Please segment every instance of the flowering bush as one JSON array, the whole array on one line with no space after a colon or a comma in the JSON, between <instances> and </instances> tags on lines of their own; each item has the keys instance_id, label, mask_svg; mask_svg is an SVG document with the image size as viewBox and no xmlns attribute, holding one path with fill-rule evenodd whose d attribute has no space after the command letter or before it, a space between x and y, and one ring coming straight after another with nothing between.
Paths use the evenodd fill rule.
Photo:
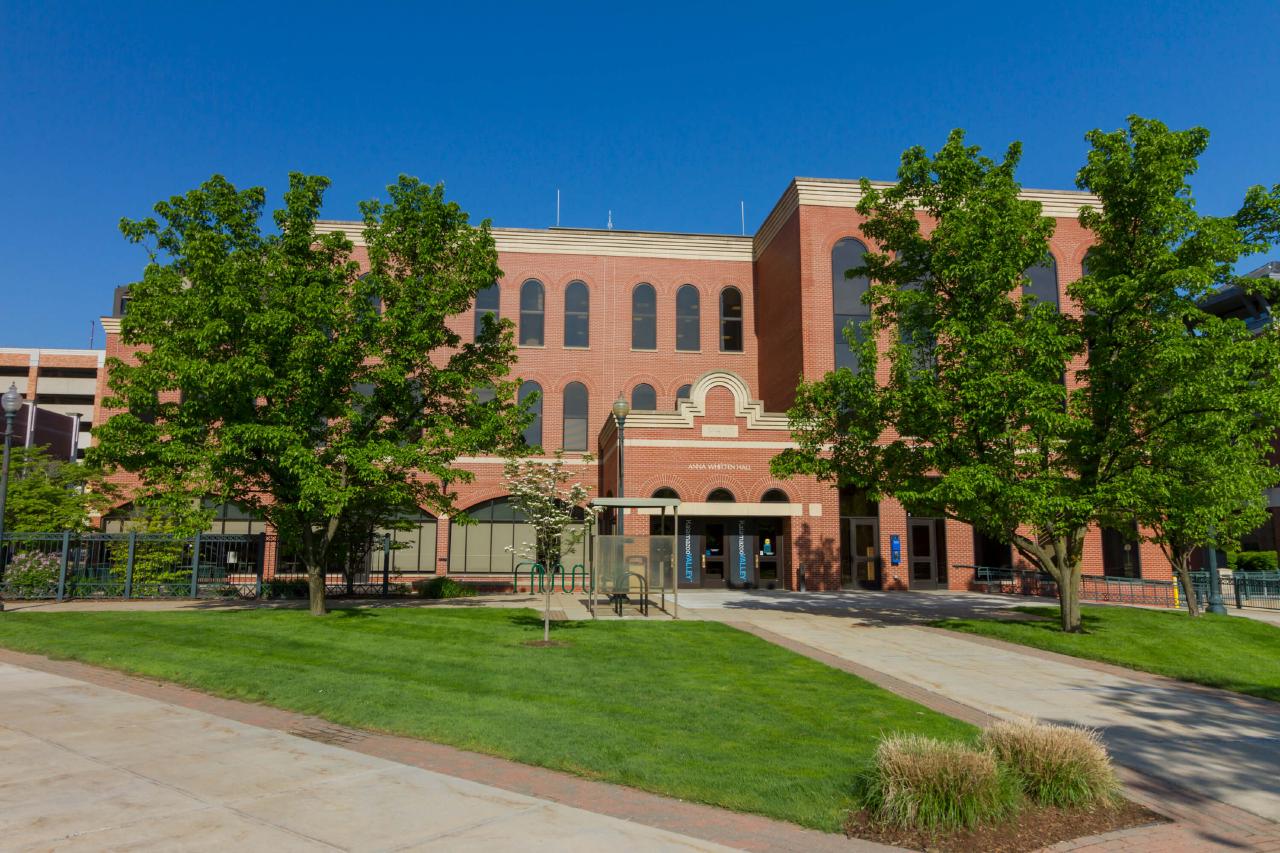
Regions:
<instances>
[{"instance_id":1,"label":"flowering bush","mask_svg":"<svg viewBox=\"0 0 1280 853\"><path fill-rule=\"evenodd\" d=\"M56 591L56 587L60 565L60 557L56 554L37 551L27 551L15 555L6 569L3 578L3 585L7 594L16 597L38 597L52 594Z\"/></svg>"}]
</instances>

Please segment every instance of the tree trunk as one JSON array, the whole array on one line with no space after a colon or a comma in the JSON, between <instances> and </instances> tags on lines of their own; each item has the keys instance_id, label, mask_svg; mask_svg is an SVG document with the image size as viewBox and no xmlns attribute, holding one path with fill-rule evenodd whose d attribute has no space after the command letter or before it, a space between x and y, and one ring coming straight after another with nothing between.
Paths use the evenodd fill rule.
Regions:
<instances>
[{"instance_id":1,"label":"tree trunk","mask_svg":"<svg viewBox=\"0 0 1280 853\"><path fill-rule=\"evenodd\" d=\"M1058 585L1060 606L1061 628L1064 633L1082 633L1082 626L1080 604L1080 565L1059 566L1059 580Z\"/></svg>"},{"instance_id":2,"label":"tree trunk","mask_svg":"<svg viewBox=\"0 0 1280 853\"><path fill-rule=\"evenodd\" d=\"M1172 561L1188 614L1193 618L1200 616L1200 610L1190 574L1190 551L1184 551L1178 553Z\"/></svg>"},{"instance_id":3,"label":"tree trunk","mask_svg":"<svg viewBox=\"0 0 1280 853\"><path fill-rule=\"evenodd\" d=\"M310 610L310 614L314 616L325 616L327 612L325 593L325 571L323 566L308 565L308 575Z\"/></svg>"}]
</instances>

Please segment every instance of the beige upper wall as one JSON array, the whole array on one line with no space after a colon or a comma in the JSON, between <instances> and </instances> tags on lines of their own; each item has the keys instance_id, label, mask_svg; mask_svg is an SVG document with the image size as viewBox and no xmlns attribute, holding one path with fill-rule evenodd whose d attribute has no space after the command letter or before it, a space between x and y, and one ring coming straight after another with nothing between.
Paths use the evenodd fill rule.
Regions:
<instances>
[{"instance_id":1,"label":"beige upper wall","mask_svg":"<svg viewBox=\"0 0 1280 853\"><path fill-rule=\"evenodd\" d=\"M859 180L794 178L754 236L566 228L533 229L496 227L492 229L498 252L513 253L634 257L753 262L757 259L792 213L801 205L854 208L863 197ZM1027 189L1019 197L1041 203L1044 216L1075 219L1083 207L1099 208L1101 204L1095 195L1078 191ZM360 222L321 220L316 225L317 234L343 232L357 245L364 245ZM880 188L892 186L892 182L877 181L871 184Z\"/></svg>"}]
</instances>

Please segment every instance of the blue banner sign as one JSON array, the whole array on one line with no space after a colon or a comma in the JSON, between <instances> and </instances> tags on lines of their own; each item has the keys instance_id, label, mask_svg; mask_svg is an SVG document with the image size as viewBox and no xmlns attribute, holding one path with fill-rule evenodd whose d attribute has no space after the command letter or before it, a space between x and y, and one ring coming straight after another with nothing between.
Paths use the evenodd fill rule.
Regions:
<instances>
[{"instance_id":1,"label":"blue banner sign","mask_svg":"<svg viewBox=\"0 0 1280 853\"><path fill-rule=\"evenodd\" d=\"M900 536L896 534L890 534L890 549L891 565L898 566L901 562L901 543Z\"/></svg>"},{"instance_id":2,"label":"blue banner sign","mask_svg":"<svg viewBox=\"0 0 1280 853\"><path fill-rule=\"evenodd\" d=\"M740 583L745 584L748 580L747 560L745 538L745 521L739 519L738 524L738 578Z\"/></svg>"},{"instance_id":3,"label":"blue banner sign","mask_svg":"<svg viewBox=\"0 0 1280 853\"><path fill-rule=\"evenodd\" d=\"M686 520L685 536L684 559L684 577L687 583L692 583L694 580L694 573L693 558L691 536L691 522Z\"/></svg>"}]
</instances>

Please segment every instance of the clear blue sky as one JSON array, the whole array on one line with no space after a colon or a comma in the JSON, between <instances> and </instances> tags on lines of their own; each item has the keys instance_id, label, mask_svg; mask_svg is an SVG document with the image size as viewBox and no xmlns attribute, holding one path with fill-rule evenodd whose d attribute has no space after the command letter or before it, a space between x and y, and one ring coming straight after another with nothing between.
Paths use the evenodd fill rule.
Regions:
<instances>
[{"instance_id":1,"label":"clear blue sky","mask_svg":"<svg viewBox=\"0 0 1280 853\"><path fill-rule=\"evenodd\" d=\"M1247 185L1280 181L1280 110L1275 100L1280 72L1280 3L1022 3L1000 6L879 2L734 4L447 4L309 3L281 9L274 3L26 3L0 2L0 346L85 347L91 321L109 310L112 287L138 278L145 257L117 233L121 216L146 216L155 200L187 190L217 171L240 185L264 184L275 204L291 169L331 176L325 216L354 219L358 200L376 195L402 171L446 184L451 197L497 225L539 227L554 224L556 188L562 189L564 225L603 227L610 208L617 228L738 233L740 200L745 200L748 232L756 228L792 176L892 178L901 150L917 142L935 149L954 126L996 154L1015 138L1026 146L1021 178L1026 186L1070 189L1085 151L1082 135L1093 127L1116 128L1134 111L1182 127L1200 123L1213 133L1194 186L1202 211L1233 213Z\"/></svg>"}]
</instances>

